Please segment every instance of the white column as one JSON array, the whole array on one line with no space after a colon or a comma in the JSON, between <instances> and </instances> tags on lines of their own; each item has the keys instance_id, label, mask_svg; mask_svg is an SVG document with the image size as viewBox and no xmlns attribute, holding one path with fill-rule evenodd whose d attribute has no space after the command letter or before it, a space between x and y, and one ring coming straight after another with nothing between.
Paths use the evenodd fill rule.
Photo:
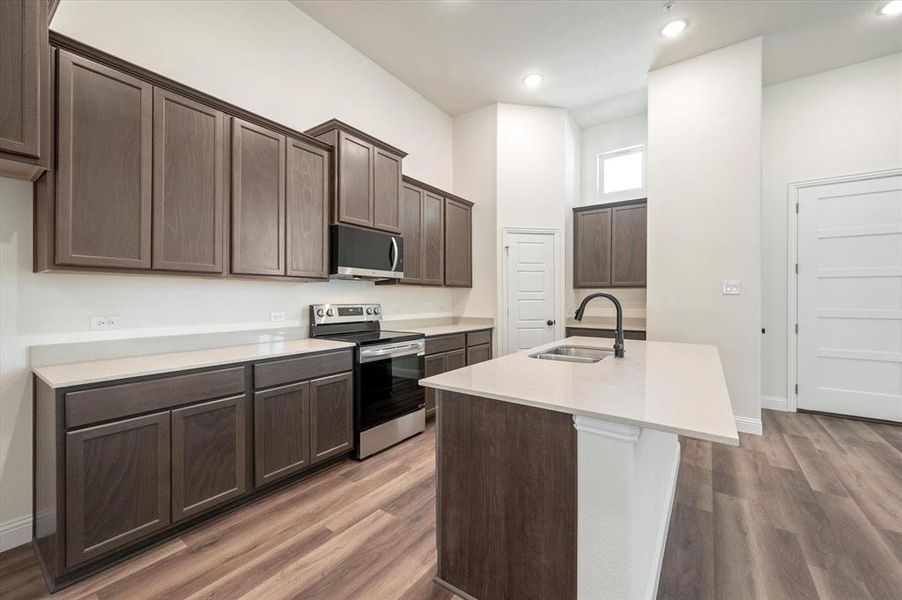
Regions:
<instances>
[{"instance_id":1,"label":"white column","mask_svg":"<svg viewBox=\"0 0 902 600\"><path fill-rule=\"evenodd\" d=\"M679 466L680 448L677 435L593 418L574 416L574 425L578 432L578 599L614 598L655 598Z\"/></svg>"}]
</instances>

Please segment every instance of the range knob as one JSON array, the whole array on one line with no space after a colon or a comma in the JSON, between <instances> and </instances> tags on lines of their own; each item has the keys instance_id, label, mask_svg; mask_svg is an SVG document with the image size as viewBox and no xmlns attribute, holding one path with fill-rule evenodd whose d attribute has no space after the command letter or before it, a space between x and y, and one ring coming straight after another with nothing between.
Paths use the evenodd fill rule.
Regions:
<instances>
[{"instance_id":1,"label":"range knob","mask_svg":"<svg viewBox=\"0 0 902 600\"><path fill-rule=\"evenodd\" d=\"M334 316L334 311L332 308L328 308L326 312L327 316Z\"/></svg>"},{"instance_id":2,"label":"range knob","mask_svg":"<svg viewBox=\"0 0 902 600\"><path fill-rule=\"evenodd\" d=\"M316 315L320 317L323 317L325 313L323 309L322 308L318 308L316 311Z\"/></svg>"},{"instance_id":3,"label":"range knob","mask_svg":"<svg viewBox=\"0 0 902 600\"><path fill-rule=\"evenodd\" d=\"M366 314L371 315L374 313L374 309L372 307L368 307L366 310Z\"/></svg>"},{"instance_id":4,"label":"range knob","mask_svg":"<svg viewBox=\"0 0 902 600\"><path fill-rule=\"evenodd\" d=\"M380 309L378 307L374 307L376 308L373 308L373 313L377 315L380 314Z\"/></svg>"}]
</instances>

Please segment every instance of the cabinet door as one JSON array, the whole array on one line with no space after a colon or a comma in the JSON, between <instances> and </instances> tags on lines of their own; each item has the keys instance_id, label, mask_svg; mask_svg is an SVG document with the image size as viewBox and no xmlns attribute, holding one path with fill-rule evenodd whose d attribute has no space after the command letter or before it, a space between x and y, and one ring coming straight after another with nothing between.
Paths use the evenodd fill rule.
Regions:
<instances>
[{"instance_id":1,"label":"cabinet door","mask_svg":"<svg viewBox=\"0 0 902 600\"><path fill-rule=\"evenodd\" d=\"M441 353L425 357L424 366L424 377L429 377L443 373L447 370L447 353ZM432 388L425 388L425 409L427 417L435 413L436 404L435 400L436 390Z\"/></svg>"},{"instance_id":2,"label":"cabinet door","mask_svg":"<svg viewBox=\"0 0 902 600\"><path fill-rule=\"evenodd\" d=\"M340 131L338 135L338 180L337 221L367 227L373 227L373 157L374 149L371 144Z\"/></svg>"},{"instance_id":3,"label":"cabinet door","mask_svg":"<svg viewBox=\"0 0 902 600\"><path fill-rule=\"evenodd\" d=\"M423 255L422 251L423 239L422 235L423 223L423 203L424 191L406 182L403 186L401 205L400 222L401 235L404 241L404 278L400 279L401 283L418 284L422 283L423 265Z\"/></svg>"},{"instance_id":4,"label":"cabinet door","mask_svg":"<svg viewBox=\"0 0 902 600\"><path fill-rule=\"evenodd\" d=\"M610 208L574 211L574 265L573 284L575 288L590 288L607 287L611 286L611 242L612 216Z\"/></svg>"},{"instance_id":5,"label":"cabinet door","mask_svg":"<svg viewBox=\"0 0 902 600\"><path fill-rule=\"evenodd\" d=\"M430 285L443 285L444 281L444 198L426 191L423 199L422 258L422 283Z\"/></svg>"},{"instance_id":6,"label":"cabinet door","mask_svg":"<svg viewBox=\"0 0 902 600\"><path fill-rule=\"evenodd\" d=\"M47 43L47 3L30 0L3 0L0 4L0 108L0 150L18 155L36 158L40 156L41 116L41 106L48 88L41 79L48 75L42 61L47 57L41 46Z\"/></svg>"},{"instance_id":7,"label":"cabinet door","mask_svg":"<svg viewBox=\"0 0 902 600\"><path fill-rule=\"evenodd\" d=\"M66 565L72 567L169 526L170 521L170 416L168 411L69 432L66 436Z\"/></svg>"},{"instance_id":8,"label":"cabinet door","mask_svg":"<svg viewBox=\"0 0 902 600\"><path fill-rule=\"evenodd\" d=\"M486 361L491 359L491 344L484 344L467 348L467 355L466 364L471 365Z\"/></svg>"},{"instance_id":9,"label":"cabinet door","mask_svg":"<svg viewBox=\"0 0 902 600\"><path fill-rule=\"evenodd\" d=\"M247 419L245 395L198 404L172 411L172 501L173 521L179 521L216 506L245 493L246 489L246 423Z\"/></svg>"},{"instance_id":10,"label":"cabinet door","mask_svg":"<svg viewBox=\"0 0 902 600\"><path fill-rule=\"evenodd\" d=\"M218 273L223 271L223 235L225 135L223 113L199 103L159 88L155 88L153 112L154 145L153 188L153 269Z\"/></svg>"},{"instance_id":11,"label":"cabinet door","mask_svg":"<svg viewBox=\"0 0 902 600\"><path fill-rule=\"evenodd\" d=\"M471 252L471 206L446 197L444 205L444 234L445 258L444 281L445 286L472 287Z\"/></svg>"},{"instance_id":12,"label":"cabinet door","mask_svg":"<svg viewBox=\"0 0 902 600\"><path fill-rule=\"evenodd\" d=\"M298 140L289 139L287 150L287 184L286 197L287 243L287 275L292 276L320 278L328 278L328 253L329 152Z\"/></svg>"},{"instance_id":13,"label":"cabinet door","mask_svg":"<svg viewBox=\"0 0 902 600\"><path fill-rule=\"evenodd\" d=\"M238 119L234 119L232 137L232 217L231 272L238 274L261 275L283 275L285 271L285 136Z\"/></svg>"},{"instance_id":14,"label":"cabinet door","mask_svg":"<svg viewBox=\"0 0 902 600\"><path fill-rule=\"evenodd\" d=\"M80 57L61 51L59 55L57 201L56 228L56 263L66 265L147 269L151 268L152 86L138 79Z\"/></svg>"},{"instance_id":15,"label":"cabinet door","mask_svg":"<svg viewBox=\"0 0 902 600\"><path fill-rule=\"evenodd\" d=\"M613 209L612 240L612 286L646 286L646 239L647 235L646 220L646 213L647 209L645 204L619 206Z\"/></svg>"},{"instance_id":16,"label":"cabinet door","mask_svg":"<svg viewBox=\"0 0 902 600\"><path fill-rule=\"evenodd\" d=\"M323 378L315 379L310 382L311 433L311 460L314 464L330 457L346 453L353 449L353 404L352 373L344 373Z\"/></svg>"},{"instance_id":17,"label":"cabinet door","mask_svg":"<svg viewBox=\"0 0 902 600\"><path fill-rule=\"evenodd\" d=\"M465 349L460 349L458 350L450 351L447 353L446 364L446 372L455 370L464 367L468 364Z\"/></svg>"},{"instance_id":18,"label":"cabinet door","mask_svg":"<svg viewBox=\"0 0 902 600\"><path fill-rule=\"evenodd\" d=\"M279 479L299 471L309 466L311 446L310 435L310 385L305 382L283 386L260 392L254 393L254 408L255 482L257 486Z\"/></svg>"},{"instance_id":19,"label":"cabinet door","mask_svg":"<svg viewBox=\"0 0 902 600\"><path fill-rule=\"evenodd\" d=\"M394 233L400 233L400 202L402 186L401 179L401 168L402 160L399 156L374 147L373 160L373 226L378 229Z\"/></svg>"}]
</instances>

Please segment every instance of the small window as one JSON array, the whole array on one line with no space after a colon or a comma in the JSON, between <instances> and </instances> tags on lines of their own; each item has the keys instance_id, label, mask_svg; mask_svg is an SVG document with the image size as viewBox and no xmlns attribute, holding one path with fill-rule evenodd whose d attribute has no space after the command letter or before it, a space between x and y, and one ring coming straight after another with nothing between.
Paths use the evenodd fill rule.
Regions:
<instances>
[{"instance_id":1,"label":"small window","mask_svg":"<svg viewBox=\"0 0 902 600\"><path fill-rule=\"evenodd\" d=\"M643 144L600 154L597 157L597 192L599 196L604 196L632 190L642 190L645 185L645 148Z\"/></svg>"}]
</instances>

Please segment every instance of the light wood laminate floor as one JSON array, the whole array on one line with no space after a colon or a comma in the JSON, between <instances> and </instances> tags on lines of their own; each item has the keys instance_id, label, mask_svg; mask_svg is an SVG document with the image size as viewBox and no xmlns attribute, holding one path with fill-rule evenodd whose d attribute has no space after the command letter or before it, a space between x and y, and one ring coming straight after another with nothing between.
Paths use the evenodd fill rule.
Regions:
<instances>
[{"instance_id":1,"label":"light wood laminate floor","mask_svg":"<svg viewBox=\"0 0 902 600\"><path fill-rule=\"evenodd\" d=\"M742 435L740 449L684 439L681 469L658 598L898 599L902 593L902 428L827 417L764 411L765 436ZM347 462L226 515L52 596L70 599L217 598L394 599L456 598L432 584L435 565L434 520L434 427L426 433L362 463ZM31 547L25 546L0 554L0 595L4 599L47 598Z\"/></svg>"}]
</instances>

